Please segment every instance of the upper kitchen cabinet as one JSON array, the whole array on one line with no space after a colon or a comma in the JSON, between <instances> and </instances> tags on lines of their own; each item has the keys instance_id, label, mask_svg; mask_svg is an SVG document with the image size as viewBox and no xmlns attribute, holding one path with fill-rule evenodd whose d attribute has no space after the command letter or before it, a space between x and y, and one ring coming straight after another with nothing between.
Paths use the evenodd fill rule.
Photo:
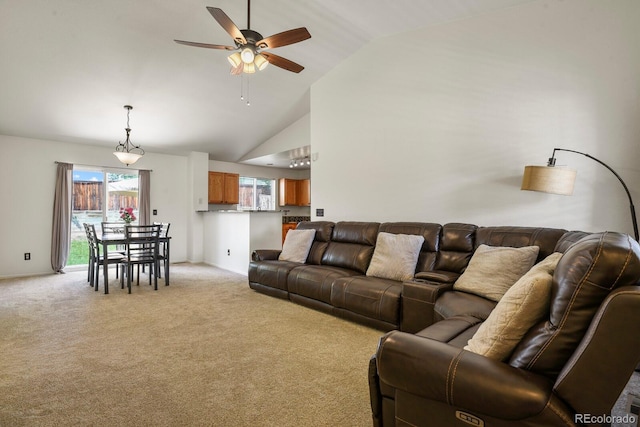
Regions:
<instances>
[{"instance_id":1,"label":"upper kitchen cabinet","mask_svg":"<svg viewBox=\"0 0 640 427\"><path fill-rule=\"evenodd\" d=\"M239 174L218 172L214 172L210 171L208 178L208 202L211 204L239 204Z\"/></svg>"},{"instance_id":2,"label":"upper kitchen cabinet","mask_svg":"<svg viewBox=\"0 0 640 427\"><path fill-rule=\"evenodd\" d=\"M310 206L310 179L295 180L293 179L281 178L279 181L279 206Z\"/></svg>"}]
</instances>

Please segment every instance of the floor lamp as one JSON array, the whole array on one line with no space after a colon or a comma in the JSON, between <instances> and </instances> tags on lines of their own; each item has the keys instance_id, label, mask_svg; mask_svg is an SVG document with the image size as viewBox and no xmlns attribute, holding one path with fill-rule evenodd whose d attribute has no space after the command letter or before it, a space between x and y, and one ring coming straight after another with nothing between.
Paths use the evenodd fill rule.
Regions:
<instances>
[{"instance_id":1,"label":"floor lamp","mask_svg":"<svg viewBox=\"0 0 640 427\"><path fill-rule=\"evenodd\" d=\"M573 189L577 171L555 166L556 161L555 156L556 151L561 151L570 152L582 155L591 159L602 165L612 172L622 185L626 193L629 200L633 229L636 241L640 241L636 216L635 209L632 198L627 186L620 176L610 167L606 164L598 159L588 154L573 150L558 148L554 148L552 156L548 161L547 166L525 166L521 190L537 191L556 194L569 195L573 194Z\"/></svg>"}]
</instances>

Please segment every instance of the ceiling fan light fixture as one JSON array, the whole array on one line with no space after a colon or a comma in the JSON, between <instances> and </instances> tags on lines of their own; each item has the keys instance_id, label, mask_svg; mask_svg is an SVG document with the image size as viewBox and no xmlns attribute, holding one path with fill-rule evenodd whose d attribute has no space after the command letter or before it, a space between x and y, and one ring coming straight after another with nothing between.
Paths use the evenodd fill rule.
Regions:
<instances>
[{"instance_id":1,"label":"ceiling fan light fixture","mask_svg":"<svg viewBox=\"0 0 640 427\"><path fill-rule=\"evenodd\" d=\"M256 72L256 68L254 64L255 63L246 63L245 62L243 70L245 72L243 73L252 74Z\"/></svg>"},{"instance_id":2,"label":"ceiling fan light fixture","mask_svg":"<svg viewBox=\"0 0 640 427\"><path fill-rule=\"evenodd\" d=\"M235 52L227 58L229 62L233 68L236 68L241 65L242 61L242 60L241 56L239 52Z\"/></svg>"},{"instance_id":3,"label":"ceiling fan light fixture","mask_svg":"<svg viewBox=\"0 0 640 427\"><path fill-rule=\"evenodd\" d=\"M257 69L261 71L264 70L269 63L263 55L258 53L255 57L254 62L255 65Z\"/></svg>"},{"instance_id":4,"label":"ceiling fan light fixture","mask_svg":"<svg viewBox=\"0 0 640 427\"><path fill-rule=\"evenodd\" d=\"M245 64L253 63L255 57L255 53L253 49L252 48L247 46L247 47L243 48L241 52L241 56L242 60Z\"/></svg>"}]
</instances>

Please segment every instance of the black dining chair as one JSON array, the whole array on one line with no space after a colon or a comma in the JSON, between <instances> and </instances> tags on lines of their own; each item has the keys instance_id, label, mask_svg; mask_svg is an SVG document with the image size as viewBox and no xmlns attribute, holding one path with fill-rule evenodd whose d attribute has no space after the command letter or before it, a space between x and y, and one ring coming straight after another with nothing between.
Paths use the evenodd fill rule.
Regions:
<instances>
[{"instance_id":1,"label":"black dining chair","mask_svg":"<svg viewBox=\"0 0 640 427\"><path fill-rule=\"evenodd\" d=\"M100 266L104 266L104 256L101 252L96 233L94 224L83 223L86 232L89 249L88 268L88 280L90 285L97 291L99 286L99 278ZM108 253L107 266L110 264L119 264L122 258L122 253ZM116 267L116 277L118 277L118 270Z\"/></svg>"},{"instance_id":2,"label":"black dining chair","mask_svg":"<svg viewBox=\"0 0 640 427\"><path fill-rule=\"evenodd\" d=\"M168 262L167 243L160 240L159 245L159 252L158 256L159 260L159 264L161 261L166 277L166 273L168 266ZM160 238L167 238L169 233L170 223L155 222L152 224L161 226L160 234ZM162 269L158 271L158 277L161 278L162 276Z\"/></svg>"},{"instance_id":3,"label":"black dining chair","mask_svg":"<svg viewBox=\"0 0 640 427\"><path fill-rule=\"evenodd\" d=\"M124 235L124 231L126 224L122 222L115 222L103 221L101 223L102 235L109 234L113 234ZM120 245L115 245L115 251L120 252L121 255L124 255L124 246Z\"/></svg>"},{"instance_id":4,"label":"black dining chair","mask_svg":"<svg viewBox=\"0 0 640 427\"><path fill-rule=\"evenodd\" d=\"M120 234L124 234L125 223L121 222L115 222L103 221L102 223L101 221L102 233L105 234L111 233Z\"/></svg>"},{"instance_id":5,"label":"black dining chair","mask_svg":"<svg viewBox=\"0 0 640 427\"><path fill-rule=\"evenodd\" d=\"M157 283L158 275L156 274L159 266L158 259L159 247L160 225L129 225L125 227L125 254L121 260L121 288L124 288L124 277L127 276L127 283L128 293L131 293L131 285L133 273L133 267L137 265L137 285L139 285L140 275L140 266L149 266L149 284L151 285L152 275L154 283L154 290L158 289Z\"/></svg>"}]
</instances>

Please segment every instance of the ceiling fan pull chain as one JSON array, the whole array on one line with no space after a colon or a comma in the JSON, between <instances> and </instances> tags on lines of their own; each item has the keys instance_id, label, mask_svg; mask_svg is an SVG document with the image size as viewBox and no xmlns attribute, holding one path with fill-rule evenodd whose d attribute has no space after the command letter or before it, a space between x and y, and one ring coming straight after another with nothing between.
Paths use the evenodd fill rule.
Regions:
<instances>
[{"instance_id":1,"label":"ceiling fan pull chain","mask_svg":"<svg viewBox=\"0 0 640 427\"><path fill-rule=\"evenodd\" d=\"M248 76L246 77L244 75L241 77L246 78L246 81L245 89L246 99L246 105L249 106L250 106L249 93L249 78Z\"/></svg>"},{"instance_id":2,"label":"ceiling fan pull chain","mask_svg":"<svg viewBox=\"0 0 640 427\"><path fill-rule=\"evenodd\" d=\"M241 81L240 92L240 98L242 101L246 100L246 105L250 107L249 94L249 85L248 76L245 76L245 74L240 75ZM246 82L245 84L245 80L246 78Z\"/></svg>"}]
</instances>

